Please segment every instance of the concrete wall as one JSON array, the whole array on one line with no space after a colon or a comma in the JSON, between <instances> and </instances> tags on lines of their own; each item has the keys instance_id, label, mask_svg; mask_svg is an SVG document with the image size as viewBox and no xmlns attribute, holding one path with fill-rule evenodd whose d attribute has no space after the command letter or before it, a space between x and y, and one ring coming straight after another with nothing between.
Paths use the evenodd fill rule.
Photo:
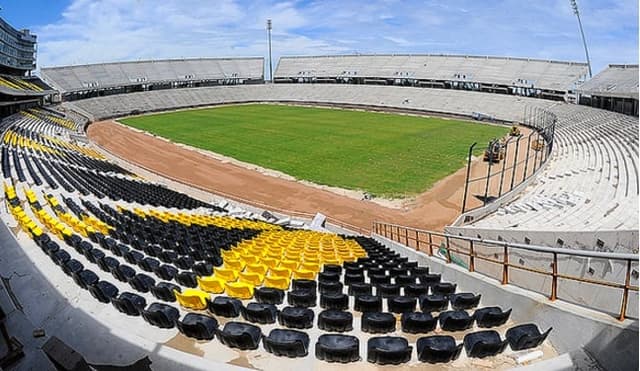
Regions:
<instances>
[{"instance_id":1,"label":"concrete wall","mask_svg":"<svg viewBox=\"0 0 640 371\"><path fill-rule=\"evenodd\" d=\"M441 273L443 280L457 283L461 290L482 293L482 306L498 305L504 308L513 308L512 319L519 323L535 323L543 330L554 327L548 339L560 354L583 348L589 353L607 370L632 370L638 368L638 320L619 321L610 315L561 301L550 302L545 296L511 285L500 285L496 280L477 273L471 273L461 267L442 261L389 240L377 234L372 234L374 238L400 254L429 267L432 272Z\"/></svg>"}]
</instances>

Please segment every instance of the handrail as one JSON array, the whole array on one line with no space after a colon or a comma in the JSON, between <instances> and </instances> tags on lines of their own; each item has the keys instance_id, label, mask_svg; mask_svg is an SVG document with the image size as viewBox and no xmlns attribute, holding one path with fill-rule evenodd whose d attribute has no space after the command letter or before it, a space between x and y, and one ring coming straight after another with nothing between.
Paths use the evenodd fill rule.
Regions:
<instances>
[{"instance_id":1,"label":"handrail","mask_svg":"<svg viewBox=\"0 0 640 371\"><path fill-rule=\"evenodd\" d=\"M434 256L433 248L439 249L445 244L446 257L435 256L445 260L449 265L452 261L451 253L461 254L469 258L469 264L467 268L469 272L476 272L476 260L480 260L503 266L501 284L509 284L509 269L517 269L552 277L549 300L553 301L558 298L558 278L573 281L597 285L605 287L623 290L620 311L617 318L621 321L625 319L630 291L638 291L639 287L630 284L632 262L639 262L638 254L620 253L610 253L531 245L454 235L403 226L396 224L374 221L372 227L372 232L409 247L411 242L415 242L415 249L421 251L421 246L426 246L428 256ZM596 279L579 277L558 272L558 256L568 256L626 261L625 283L619 283ZM519 265L509 262L509 249L531 251L552 255L551 272ZM503 259L491 258L479 255L475 249L477 243L503 249ZM462 241L469 244L468 251L464 251L459 248L451 247L451 240ZM434 244L434 237L438 237L443 240ZM420 236L426 236L422 240Z\"/></svg>"}]
</instances>

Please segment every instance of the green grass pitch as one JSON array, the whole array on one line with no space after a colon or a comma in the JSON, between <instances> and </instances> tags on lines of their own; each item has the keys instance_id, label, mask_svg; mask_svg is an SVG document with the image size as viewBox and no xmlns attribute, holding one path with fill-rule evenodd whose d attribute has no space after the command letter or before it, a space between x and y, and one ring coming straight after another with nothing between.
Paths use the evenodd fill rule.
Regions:
<instances>
[{"instance_id":1,"label":"green grass pitch","mask_svg":"<svg viewBox=\"0 0 640 371\"><path fill-rule=\"evenodd\" d=\"M221 154L266 168L277 170L298 178L319 184L367 191L377 196L400 197L415 195L426 190L439 180L465 166L468 148L473 142L484 143L493 138L505 136L509 128L463 121L348 110L260 104L253 104L181 111L127 118L119 121L125 124L174 141Z\"/></svg>"}]
</instances>

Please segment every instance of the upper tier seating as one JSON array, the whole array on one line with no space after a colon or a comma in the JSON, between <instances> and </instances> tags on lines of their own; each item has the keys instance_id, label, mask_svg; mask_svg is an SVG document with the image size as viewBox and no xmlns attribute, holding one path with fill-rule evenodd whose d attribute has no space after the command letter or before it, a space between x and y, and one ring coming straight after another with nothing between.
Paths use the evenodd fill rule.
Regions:
<instances>
[{"instance_id":1,"label":"upper tier seating","mask_svg":"<svg viewBox=\"0 0 640 371\"><path fill-rule=\"evenodd\" d=\"M509 58L478 56L444 55L343 55L339 56L282 57L274 74L274 81L296 82L311 78L315 79L319 82L335 81L341 78L388 79L415 79L428 81L431 83L449 81L472 82L492 85L533 88L556 91L574 90L576 81L583 80L588 68L585 63L549 61L518 58Z\"/></svg>"},{"instance_id":2,"label":"upper tier seating","mask_svg":"<svg viewBox=\"0 0 640 371\"><path fill-rule=\"evenodd\" d=\"M41 73L44 79L62 93L78 91L96 90L133 85L151 85L158 83L183 82L213 80L263 80L263 57L256 58L214 58L146 61L121 62L58 67L42 68Z\"/></svg>"}]
</instances>

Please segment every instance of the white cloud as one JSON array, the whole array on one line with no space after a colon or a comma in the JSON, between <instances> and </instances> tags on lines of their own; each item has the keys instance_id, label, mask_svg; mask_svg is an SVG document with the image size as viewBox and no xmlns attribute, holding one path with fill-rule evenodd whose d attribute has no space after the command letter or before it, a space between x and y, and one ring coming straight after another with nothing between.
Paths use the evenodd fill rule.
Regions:
<instances>
[{"instance_id":1,"label":"white cloud","mask_svg":"<svg viewBox=\"0 0 640 371\"><path fill-rule=\"evenodd\" d=\"M273 19L273 40L274 60L280 55L353 53L448 53L536 57L565 60L584 60L583 52L575 18L566 0L539 0L525 2L521 0L480 1L470 0L404 0L371 0L364 2L360 0L285 1L273 0L73 0L56 23L36 27L34 31L39 37L39 65L43 66L154 58L229 56L266 56L266 18ZM580 4L596 72L610 62L637 63L638 45L637 0L582 0Z\"/></svg>"}]
</instances>

